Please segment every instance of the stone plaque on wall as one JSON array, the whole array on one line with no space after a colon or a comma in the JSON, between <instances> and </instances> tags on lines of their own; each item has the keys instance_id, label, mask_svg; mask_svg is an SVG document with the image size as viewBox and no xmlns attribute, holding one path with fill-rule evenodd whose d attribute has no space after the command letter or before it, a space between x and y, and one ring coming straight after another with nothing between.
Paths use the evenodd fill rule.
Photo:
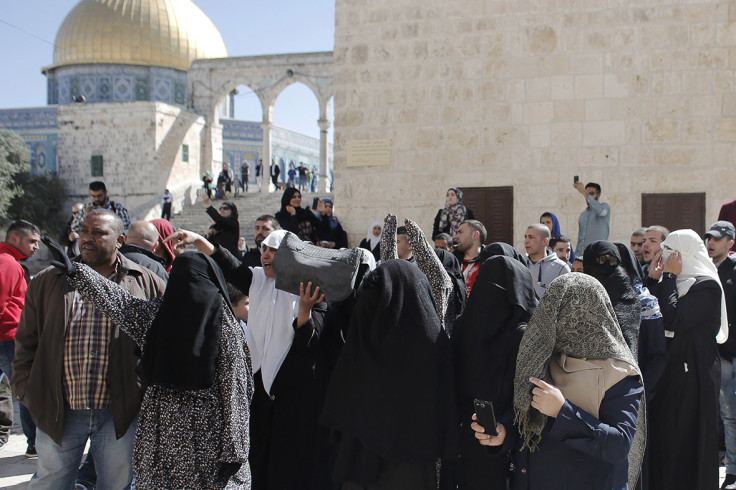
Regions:
<instances>
[{"instance_id":1,"label":"stone plaque on wall","mask_svg":"<svg viewBox=\"0 0 736 490\"><path fill-rule=\"evenodd\" d=\"M376 166L389 166L391 153L390 148L390 141L387 139L362 139L358 140L347 140L347 167L353 167Z\"/></svg>"}]
</instances>

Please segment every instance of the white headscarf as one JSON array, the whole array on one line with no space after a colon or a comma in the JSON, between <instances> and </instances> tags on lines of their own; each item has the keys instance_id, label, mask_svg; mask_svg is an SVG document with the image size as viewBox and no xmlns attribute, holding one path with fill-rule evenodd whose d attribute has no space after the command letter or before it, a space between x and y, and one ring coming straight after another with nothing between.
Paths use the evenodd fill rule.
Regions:
<instances>
[{"instance_id":1,"label":"white headscarf","mask_svg":"<svg viewBox=\"0 0 736 490\"><path fill-rule=\"evenodd\" d=\"M367 240L370 244L370 248L372 251L381 240L381 232L377 237L373 233L373 228L377 226L383 230L383 225L380 221L376 221L371 224L366 237Z\"/></svg>"},{"instance_id":2,"label":"white headscarf","mask_svg":"<svg viewBox=\"0 0 736 490\"><path fill-rule=\"evenodd\" d=\"M253 372L261 370L264 388L269 395L274 380L289 351L294 337L293 322L298 315L299 301L299 296L281 290L275 289L275 279L267 277L262 267L251 267L253 278L249 291L250 305L248 327L246 331L246 336L251 355ZM262 243L262 251L265 247L278 248L287 231L279 230L270 233Z\"/></svg>"},{"instance_id":3,"label":"white headscarf","mask_svg":"<svg viewBox=\"0 0 736 490\"><path fill-rule=\"evenodd\" d=\"M728 338L728 322L725 298L717 269L709 257L701 237L691 229L673 231L662 243L663 251L661 260L666 261L672 252L663 248L667 247L680 253L682 260L682 269L677 278L678 298L686 295L698 276L706 276L716 281L721 288L721 325L716 338L717 343L724 343Z\"/></svg>"}]
</instances>

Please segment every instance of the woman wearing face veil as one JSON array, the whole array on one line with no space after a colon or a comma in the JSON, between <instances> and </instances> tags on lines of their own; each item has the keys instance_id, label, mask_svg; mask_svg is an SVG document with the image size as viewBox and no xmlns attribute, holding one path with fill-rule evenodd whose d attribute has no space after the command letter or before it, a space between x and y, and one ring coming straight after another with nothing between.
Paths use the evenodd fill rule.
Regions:
<instances>
[{"instance_id":1,"label":"woman wearing face veil","mask_svg":"<svg viewBox=\"0 0 736 490\"><path fill-rule=\"evenodd\" d=\"M181 488L250 488L249 449L249 405L253 392L253 385L250 355L243 331L232 311L224 279L218 266L204 254L186 253L179 256L173 266L163 298L145 300L134 297L115 283L104 278L84 264L55 263L69 275L69 282L134 340L142 352L140 376L146 387L135 437L133 463L136 487L144 489Z\"/></svg>"},{"instance_id":2,"label":"woman wearing face veil","mask_svg":"<svg viewBox=\"0 0 736 490\"><path fill-rule=\"evenodd\" d=\"M514 489L539 489L622 490L635 487L644 451L645 425L642 408L644 391L637 365L622 335L606 292L597 280L581 273L570 273L559 277L551 283L529 322L519 347L514 386L515 428L498 425L499 436L489 436L475 421L472 425L481 444L492 446L504 445L515 448Z\"/></svg>"},{"instance_id":3,"label":"woman wearing face veil","mask_svg":"<svg viewBox=\"0 0 736 490\"><path fill-rule=\"evenodd\" d=\"M517 351L527 323L538 303L535 294L529 269L516 260L505 255L488 258L481 266L463 315L457 320L452 342L458 400L459 438L459 459L456 465L454 488L467 489L505 489L510 453L497 447L491 450L479 445L470 426L476 398L493 402L496 419L507 427L511 427L513 420L513 391Z\"/></svg>"},{"instance_id":4,"label":"woman wearing face veil","mask_svg":"<svg viewBox=\"0 0 736 490\"><path fill-rule=\"evenodd\" d=\"M667 364L657 387L657 393L650 407L652 436L652 443L649 453L651 464L650 489L702 489L718 487L718 400L720 385L720 366L717 345L729 338L725 302L717 270L710 259L701 238L693 230L679 230L669 234L662 244L662 250L652 261L653 272L661 277L657 295L664 319L665 333L670 339Z\"/></svg>"},{"instance_id":5,"label":"woman wearing face veil","mask_svg":"<svg viewBox=\"0 0 736 490\"><path fill-rule=\"evenodd\" d=\"M350 330L330 383L321 421L341 435L334 478L345 489L417 490L437 488L437 459L456 455L452 372L449 341L442 328L434 305L428 279L415 265L401 260L389 260L365 276L351 322Z\"/></svg>"}]
</instances>

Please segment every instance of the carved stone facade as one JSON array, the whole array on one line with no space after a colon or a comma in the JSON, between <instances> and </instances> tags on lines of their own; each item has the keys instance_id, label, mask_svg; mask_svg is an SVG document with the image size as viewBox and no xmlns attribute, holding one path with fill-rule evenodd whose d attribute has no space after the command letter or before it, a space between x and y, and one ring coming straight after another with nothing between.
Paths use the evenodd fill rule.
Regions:
<instances>
[{"instance_id":1,"label":"carved stone facade","mask_svg":"<svg viewBox=\"0 0 736 490\"><path fill-rule=\"evenodd\" d=\"M160 216L160 197L166 187L176 196L173 206L174 213L195 200L197 190L201 184L200 159L203 143L205 120L200 116L166 104L154 102L133 102L124 104L67 105L58 107L59 132L58 157L59 173L67 184L70 194L75 200L88 200L87 185L91 180L103 180L106 184L111 198L122 202L137 219L148 219ZM102 175L96 175L92 167L92 157L101 157Z\"/></svg>"},{"instance_id":2,"label":"carved stone facade","mask_svg":"<svg viewBox=\"0 0 736 490\"><path fill-rule=\"evenodd\" d=\"M641 193L706 192L706 223L715 221L721 204L736 198L736 96L734 92L736 61L736 3L711 0L697 3L654 0L631 2L542 0L531 2L473 0L450 2L435 0L337 0L335 46L335 202L343 208L344 227L351 231L351 243L357 243L371 221L382 218L388 210L415 218L427 231L448 187L514 186L514 244L522 250L523 230L546 210L559 216L563 231L575 239L578 216L586 204L572 186L573 176L602 184L602 197L612 208L612 239L628 242L630 232L641 224ZM347 167L346 143L360 139L389 139L392 161L388 167Z\"/></svg>"}]
</instances>

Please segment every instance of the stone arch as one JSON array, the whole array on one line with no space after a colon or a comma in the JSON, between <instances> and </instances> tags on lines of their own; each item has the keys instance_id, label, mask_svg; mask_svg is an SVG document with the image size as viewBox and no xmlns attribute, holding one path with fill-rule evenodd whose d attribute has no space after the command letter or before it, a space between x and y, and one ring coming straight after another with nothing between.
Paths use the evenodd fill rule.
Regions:
<instances>
[{"instance_id":1,"label":"stone arch","mask_svg":"<svg viewBox=\"0 0 736 490\"><path fill-rule=\"evenodd\" d=\"M189 108L204 116L206 121L202 159L208 165L216 165L222 157L212 150L222 146L222 130L217 117L217 108L231 90L241 85L247 86L256 93L261 103L262 113L264 175L268 175L273 155L271 151L271 135L273 108L278 95L287 87L296 82L306 85L316 96L319 109L318 123L320 130L320 175L327 175L328 150L327 133L330 126L329 102L333 95L334 61L332 52L195 60L188 74L189 93Z\"/></svg>"}]
</instances>

